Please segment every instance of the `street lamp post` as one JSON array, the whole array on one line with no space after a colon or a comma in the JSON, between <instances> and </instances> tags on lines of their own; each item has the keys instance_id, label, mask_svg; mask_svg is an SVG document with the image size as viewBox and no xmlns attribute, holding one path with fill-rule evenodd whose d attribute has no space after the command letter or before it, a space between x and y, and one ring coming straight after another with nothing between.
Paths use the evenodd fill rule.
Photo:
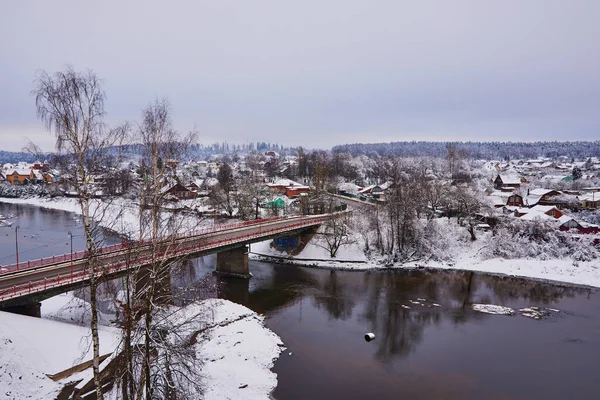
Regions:
<instances>
[{"instance_id":1,"label":"street lamp post","mask_svg":"<svg viewBox=\"0 0 600 400\"><path fill-rule=\"evenodd\" d=\"M70 239L70 271L71 279L72 281L73 273L73 244L72 235L71 231L68 231L68 235Z\"/></svg>"},{"instance_id":2,"label":"street lamp post","mask_svg":"<svg viewBox=\"0 0 600 400\"><path fill-rule=\"evenodd\" d=\"M19 263L18 244L18 230L20 227L18 224L15 228L15 235L16 253L16 267L17 271L19 267Z\"/></svg>"}]
</instances>

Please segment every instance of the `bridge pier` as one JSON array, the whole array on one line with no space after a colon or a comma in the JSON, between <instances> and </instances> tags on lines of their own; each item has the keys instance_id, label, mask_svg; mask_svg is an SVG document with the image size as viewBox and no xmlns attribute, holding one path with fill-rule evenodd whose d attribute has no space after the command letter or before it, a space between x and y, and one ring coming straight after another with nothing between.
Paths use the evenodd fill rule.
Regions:
<instances>
[{"instance_id":1,"label":"bridge pier","mask_svg":"<svg viewBox=\"0 0 600 400\"><path fill-rule=\"evenodd\" d=\"M244 278L248 279L253 276L249 273L248 260L248 246L244 244L244 246L217 253L216 264L216 273L220 275Z\"/></svg>"},{"instance_id":2,"label":"bridge pier","mask_svg":"<svg viewBox=\"0 0 600 400\"><path fill-rule=\"evenodd\" d=\"M10 306L1 308L1 311L3 311L23 315L39 318L41 318L41 302L36 302L34 303L15 306Z\"/></svg>"}]
</instances>

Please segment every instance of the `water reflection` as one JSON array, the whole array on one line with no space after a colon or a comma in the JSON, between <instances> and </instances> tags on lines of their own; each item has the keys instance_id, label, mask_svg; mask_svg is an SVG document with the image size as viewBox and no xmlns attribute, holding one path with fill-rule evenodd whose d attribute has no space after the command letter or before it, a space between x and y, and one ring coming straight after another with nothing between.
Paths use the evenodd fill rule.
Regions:
<instances>
[{"instance_id":1,"label":"water reflection","mask_svg":"<svg viewBox=\"0 0 600 400\"><path fill-rule=\"evenodd\" d=\"M593 354L600 351L597 334L600 330L600 300L596 290L550 284L510 277L498 277L458 271L378 271L361 273L310 269L292 266L251 263L251 271L256 275L247 285L215 279L226 289L219 291L219 295L242 303L268 316L267 325L281 336L294 355L280 357L275 367L279 381L275 398L397 398L402 395L408 398L563 398L566 392L579 394L580 398L600 388L591 371L600 369L600 361ZM559 318L536 321L520 316L510 317L489 315L471 310L472 303L500 304L515 308L537 305L562 309ZM574 376L573 366L578 368L578 385L565 385L559 378L542 389L532 386L530 379L544 381L549 376ZM367 345L362 337L368 331L376 333L376 339ZM444 383L444 388L425 383L425 379ZM582 373L581 366L590 369Z\"/></svg>"},{"instance_id":2,"label":"water reflection","mask_svg":"<svg viewBox=\"0 0 600 400\"><path fill-rule=\"evenodd\" d=\"M424 330L427 326L440 324L444 319L456 324L463 324L473 320L489 318L489 315L473 311L469 305L476 303L484 303L512 305L516 300L525 301L529 304L544 305L553 304L562 298L591 293L592 289L553 285L541 282L509 277L501 277L458 271L396 271L356 273L340 271L328 271L276 265L268 267L270 273L258 276L259 282L235 279L217 278L218 296L243 304L261 313L271 314L278 309L297 302L300 297L310 298L314 307L327 313L329 320L346 320L358 311L357 319L365 328L378 333L377 355L383 362L396 356L408 354L421 342ZM251 291L250 282L256 283Z\"/></svg>"}]
</instances>

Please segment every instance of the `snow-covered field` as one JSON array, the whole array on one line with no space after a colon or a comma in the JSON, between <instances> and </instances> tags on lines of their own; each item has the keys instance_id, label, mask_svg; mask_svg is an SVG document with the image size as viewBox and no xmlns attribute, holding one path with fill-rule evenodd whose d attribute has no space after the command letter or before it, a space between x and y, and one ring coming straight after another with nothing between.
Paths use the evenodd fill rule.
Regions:
<instances>
[{"instance_id":1,"label":"snow-covered field","mask_svg":"<svg viewBox=\"0 0 600 400\"><path fill-rule=\"evenodd\" d=\"M66 294L42 302L42 319L0 312L0 397L10 399L54 399L62 385L49 379L45 374L54 374L92 358L89 328L77 324L84 321L89 312L85 302ZM267 399L277 384L276 374L269 370L283 349L283 344L278 336L264 326L264 318L247 308L226 300L210 299L183 308L170 316L171 322L180 321L195 315L201 310L210 310L209 318L185 325L187 330L208 327L196 345L198 358L203 361L200 373L203 377L204 399ZM119 346L120 334L116 328L100 326L101 355L112 352ZM66 380L84 379L84 383L91 378L91 371L87 370Z\"/></svg>"}]
</instances>

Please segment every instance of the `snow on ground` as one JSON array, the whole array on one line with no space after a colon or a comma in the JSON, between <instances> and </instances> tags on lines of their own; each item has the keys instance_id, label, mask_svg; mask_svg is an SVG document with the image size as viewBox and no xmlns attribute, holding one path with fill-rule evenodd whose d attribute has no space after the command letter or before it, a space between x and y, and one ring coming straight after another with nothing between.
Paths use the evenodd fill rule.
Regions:
<instances>
[{"instance_id":1,"label":"snow on ground","mask_svg":"<svg viewBox=\"0 0 600 400\"><path fill-rule=\"evenodd\" d=\"M89 303L77 297L73 296L72 292L68 292L53 297L42 302L41 310L42 318L54 320L67 323L85 326L89 326L91 319L91 308ZM111 320L114 319L114 315L105 314L100 311L98 312L99 322L102 325L109 325Z\"/></svg>"},{"instance_id":2,"label":"snow on ground","mask_svg":"<svg viewBox=\"0 0 600 400\"><path fill-rule=\"evenodd\" d=\"M523 277L581 285L600 287L600 264L596 261L579 262L574 265L573 260L567 259L551 259L547 260L529 259L496 259L480 260L466 255L459 259L454 263L429 263L422 265L433 268L448 269L469 270L488 273Z\"/></svg>"},{"instance_id":3,"label":"snow on ground","mask_svg":"<svg viewBox=\"0 0 600 400\"><path fill-rule=\"evenodd\" d=\"M249 258L257 260L267 260L272 259L284 263L292 263L296 265L314 266L350 270L367 270L381 267L380 263L368 259L362 250L358 240L351 244L341 246L338 250L335 258L331 258L328 250L322 246L325 244L314 237L304 248L299 254L291 256L288 252L277 250L273 245L273 241L269 240L251 244Z\"/></svg>"},{"instance_id":4,"label":"snow on ground","mask_svg":"<svg viewBox=\"0 0 600 400\"><path fill-rule=\"evenodd\" d=\"M53 399L60 390L61 386L50 379L44 374L54 374L92 358L92 353L90 332L88 328L42 319L13 314L5 312L0 312L0 379L0 397L10 399L30 398L35 399ZM101 354L111 352L115 347L119 339L118 331L108 327L101 327L99 332Z\"/></svg>"},{"instance_id":5,"label":"snow on ground","mask_svg":"<svg viewBox=\"0 0 600 400\"><path fill-rule=\"evenodd\" d=\"M168 313L164 323L178 327L178 334L185 336L205 328L197 343L197 355L202 362L200 373L203 377L204 399L267 399L277 384L277 376L270 369L284 347L279 337L264 326L264 317L241 305L222 299L208 299ZM64 370L92 358L89 328L75 325L89 318L88 304L69 293L46 300L42 303L42 319L0 312L0 397L7 392L7 398L55 398L61 386L45 376ZM119 346L120 334L116 328L100 326L101 355L113 351ZM69 380L82 379L86 382L92 377L90 368L70 378ZM103 321L108 324L108 317Z\"/></svg>"},{"instance_id":6,"label":"snow on ground","mask_svg":"<svg viewBox=\"0 0 600 400\"><path fill-rule=\"evenodd\" d=\"M204 399L267 399L277 384L277 376L270 369L282 350L284 350L282 341L275 333L264 327L264 318L245 307L225 300L212 299L204 302L209 302L214 311L214 323L221 325L205 333L204 338L209 340L200 343L199 353L204 363L203 370L205 386ZM227 321L236 321L231 323Z\"/></svg>"},{"instance_id":7,"label":"snow on ground","mask_svg":"<svg viewBox=\"0 0 600 400\"><path fill-rule=\"evenodd\" d=\"M515 312L512 308L504 306L488 304L473 304L472 309L479 312L498 315L511 315L511 316L515 314Z\"/></svg>"},{"instance_id":8,"label":"snow on ground","mask_svg":"<svg viewBox=\"0 0 600 400\"><path fill-rule=\"evenodd\" d=\"M529 278L580 285L600 287L600 263L596 260L575 262L569 258L551 258L543 260L532 258L522 258L508 259L498 258L484 259L481 255L482 251L493 238L488 237L492 234L480 232L478 241L465 240L446 231L447 249L441 250L444 261L436 260L420 260L389 266L384 259L368 259L364 254L360 245L360 239L351 245L342 245L335 259L330 258L328 251L314 243L315 238L297 255L291 257L288 253L279 251L272 246L272 241L265 241L251 245L251 258L259 260L270 260L278 262L300 265L353 270L359 270L393 268L414 268L423 267L439 269L445 269L464 270Z\"/></svg>"}]
</instances>

